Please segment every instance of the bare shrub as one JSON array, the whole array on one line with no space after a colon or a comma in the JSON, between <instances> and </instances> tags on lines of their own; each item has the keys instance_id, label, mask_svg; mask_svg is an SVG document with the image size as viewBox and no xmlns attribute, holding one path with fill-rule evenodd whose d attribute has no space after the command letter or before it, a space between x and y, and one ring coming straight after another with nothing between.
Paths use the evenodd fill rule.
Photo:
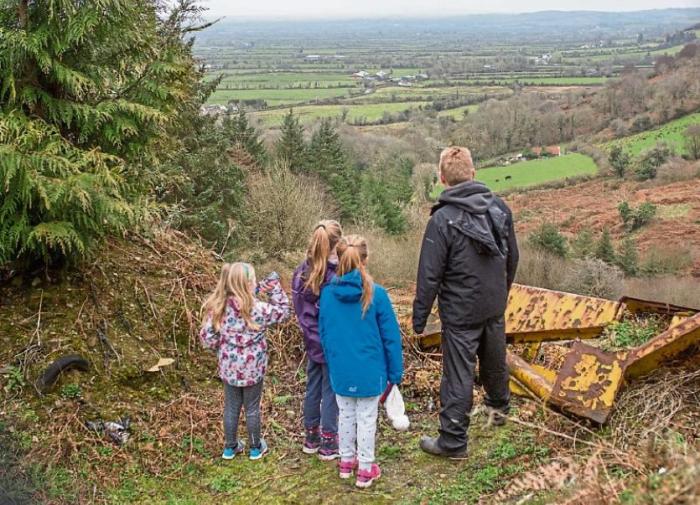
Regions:
<instances>
[{"instance_id":1,"label":"bare shrub","mask_svg":"<svg viewBox=\"0 0 700 505\"><path fill-rule=\"evenodd\" d=\"M249 242L253 253L262 258L274 257L279 258L296 251L303 250L314 226L319 220L336 217L337 210L319 182L314 179L293 174L285 165L275 165L250 181L248 197L246 203L246 238Z\"/></svg>"},{"instance_id":2,"label":"bare shrub","mask_svg":"<svg viewBox=\"0 0 700 505\"><path fill-rule=\"evenodd\" d=\"M700 177L700 161L688 161L677 157L673 157L659 168L656 180L658 185L662 185L674 182L694 179Z\"/></svg>"},{"instance_id":3,"label":"bare shrub","mask_svg":"<svg viewBox=\"0 0 700 505\"><path fill-rule=\"evenodd\" d=\"M378 282L392 286L406 286L415 281L421 244L420 238L413 234L397 236L389 235L379 230L372 230L367 229L356 231L367 238L370 250L369 265L369 270Z\"/></svg>"},{"instance_id":4,"label":"bare shrub","mask_svg":"<svg viewBox=\"0 0 700 505\"><path fill-rule=\"evenodd\" d=\"M625 295L646 299L656 300L678 305L694 307L700 308L700 279L689 277L665 276L667 277L641 278L629 278L625 279L623 291Z\"/></svg>"},{"instance_id":5,"label":"bare shrub","mask_svg":"<svg viewBox=\"0 0 700 505\"><path fill-rule=\"evenodd\" d=\"M578 294L612 299L619 297L622 288L623 274L619 268L608 264L596 258L584 258L573 261L571 266L567 271L564 281L568 291Z\"/></svg>"},{"instance_id":6,"label":"bare shrub","mask_svg":"<svg viewBox=\"0 0 700 505\"><path fill-rule=\"evenodd\" d=\"M522 244L520 249L520 260L516 277L516 282L527 285L544 288L558 290L563 290L565 287L565 279L568 267L571 264L562 258L539 248L532 247L527 244Z\"/></svg>"},{"instance_id":7,"label":"bare shrub","mask_svg":"<svg viewBox=\"0 0 700 505\"><path fill-rule=\"evenodd\" d=\"M366 237L369 244L370 252L369 269L378 282L396 286L406 286L415 282L423 233L429 216L428 209L424 205L417 204L407 207L404 211L408 224L406 233L399 236L391 235L375 228L367 227L361 227L352 231Z\"/></svg>"},{"instance_id":8,"label":"bare shrub","mask_svg":"<svg viewBox=\"0 0 700 505\"><path fill-rule=\"evenodd\" d=\"M661 275L669 275L684 271L692 266L693 262L693 254L689 249L683 248L678 248L660 247L656 246L649 249L644 256L640 265L640 270L643 274L652 276Z\"/></svg>"},{"instance_id":9,"label":"bare shrub","mask_svg":"<svg viewBox=\"0 0 700 505\"><path fill-rule=\"evenodd\" d=\"M433 183L437 176L437 166L432 163L421 163L414 166L412 182L413 183L415 196L419 202L427 202L433 186Z\"/></svg>"}]
</instances>

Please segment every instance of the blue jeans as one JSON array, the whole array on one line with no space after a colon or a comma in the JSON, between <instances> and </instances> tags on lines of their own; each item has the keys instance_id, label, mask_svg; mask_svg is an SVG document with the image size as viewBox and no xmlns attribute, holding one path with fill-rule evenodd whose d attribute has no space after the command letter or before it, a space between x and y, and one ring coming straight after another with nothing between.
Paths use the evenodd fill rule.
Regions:
<instances>
[{"instance_id":1,"label":"blue jeans","mask_svg":"<svg viewBox=\"0 0 700 505\"><path fill-rule=\"evenodd\" d=\"M321 364L309 359L307 366L307 385L303 408L304 412L304 425L306 429L314 428L320 426L322 432L335 434L338 430L338 408L335 394L331 388L327 364Z\"/></svg>"}]
</instances>

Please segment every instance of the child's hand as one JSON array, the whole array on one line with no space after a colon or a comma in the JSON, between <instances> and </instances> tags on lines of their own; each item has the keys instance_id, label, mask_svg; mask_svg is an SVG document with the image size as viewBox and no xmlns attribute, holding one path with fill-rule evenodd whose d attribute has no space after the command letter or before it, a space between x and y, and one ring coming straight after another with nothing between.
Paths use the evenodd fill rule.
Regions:
<instances>
[{"instance_id":1,"label":"child's hand","mask_svg":"<svg viewBox=\"0 0 700 505\"><path fill-rule=\"evenodd\" d=\"M258 293L267 294L271 292L276 282L281 282L280 275L276 272L272 272L267 275L264 279L259 282L258 287Z\"/></svg>"}]
</instances>

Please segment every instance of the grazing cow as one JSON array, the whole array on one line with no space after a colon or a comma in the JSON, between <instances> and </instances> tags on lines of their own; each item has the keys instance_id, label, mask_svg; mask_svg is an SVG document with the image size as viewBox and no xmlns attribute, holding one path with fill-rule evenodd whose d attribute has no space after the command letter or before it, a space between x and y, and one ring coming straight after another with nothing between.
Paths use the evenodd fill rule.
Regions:
<instances>
[{"instance_id":1,"label":"grazing cow","mask_svg":"<svg viewBox=\"0 0 700 505\"><path fill-rule=\"evenodd\" d=\"M505 180L509 180L512 179L512 176L508 175L505 177Z\"/></svg>"},{"instance_id":2,"label":"grazing cow","mask_svg":"<svg viewBox=\"0 0 700 505\"><path fill-rule=\"evenodd\" d=\"M495 182L498 182L496 183L500 182L500 179L496 179Z\"/></svg>"}]
</instances>

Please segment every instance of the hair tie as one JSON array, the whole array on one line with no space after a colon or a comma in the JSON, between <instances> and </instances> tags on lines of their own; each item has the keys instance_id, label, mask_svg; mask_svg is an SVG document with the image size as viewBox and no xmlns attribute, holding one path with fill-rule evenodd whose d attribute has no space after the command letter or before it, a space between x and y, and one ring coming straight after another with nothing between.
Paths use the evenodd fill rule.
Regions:
<instances>
[{"instance_id":1,"label":"hair tie","mask_svg":"<svg viewBox=\"0 0 700 505\"><path fill-rule=\"evenodd\" d=\"M326 226L323 224L318 224L315 229L314 231L320 228L324 228L322 229L326 230Z\"/></svg>"},{"instance_id":2,"label":"hair tie","mask_svg":"<svg viewBox=\"0 0 700 505\"><path fill-rule=\"evenodd\" d=\"M348 244L347 246L348 248L352 247L356 247L356 245L354 244Z\"/></svg>"}]
</instances>

